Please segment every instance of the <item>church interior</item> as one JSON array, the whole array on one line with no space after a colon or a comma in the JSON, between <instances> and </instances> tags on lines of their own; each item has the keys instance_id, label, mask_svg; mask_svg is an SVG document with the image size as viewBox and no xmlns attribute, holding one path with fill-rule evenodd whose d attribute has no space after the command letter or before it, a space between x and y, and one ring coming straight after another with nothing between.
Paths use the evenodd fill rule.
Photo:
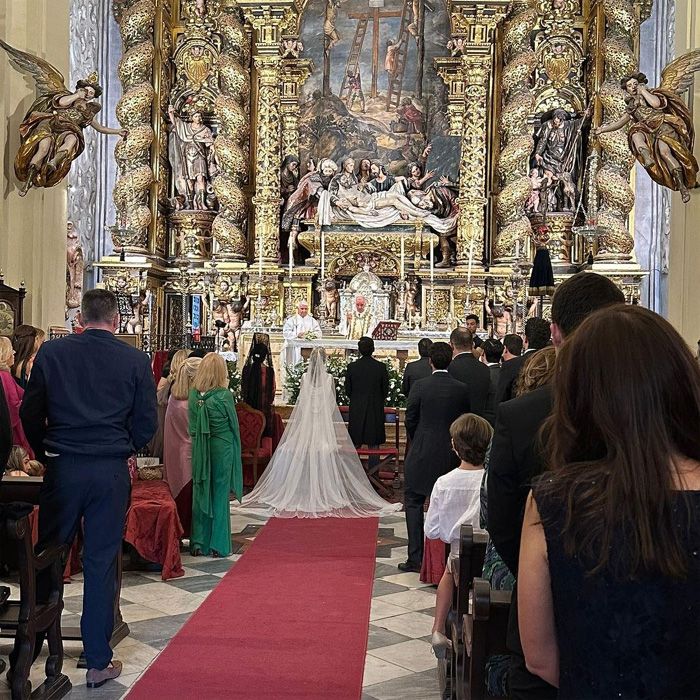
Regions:
<instances>
[{"instance_id":1,"label":"church interior","mask_svg":"<svg viewBox=\"0 0 700 700\"><path fill-rule=\"evenodd\" d=\"M113 293L118 310L115 338L148 357L158 389L159 434L128 457L133 481L118 559L111 644L122 674L93 689L80 617L90 600L81 563L90 520L52 566L56 580L50 604L35 605L41 502L50 462L35 477L6 470L0 487L0 672L0 697L93 698L329 698L366 700L519 697L503 671L511 592L481 571L493 547L483 523L456 536L462 570L450 592L446 660L436 651L434 622L444 573L452 560L441 539L421 541L422 562L412 562L405 465L413 433L406 367L424 357L418 341L452 346L467 327L469 352L495 342L501 371L508 337L525 337L525 351L559 345L555 333L536 347L528 329L558 324L555 295L571 279L592 273L612 282L629 306L648 310L669 322L694 358L700 358L700 237L695 225L700 216L694 131L700 119L700 18L695 0L0 0L0 139L3 162L0 207L0 334L15 343L21 326L41 339L22 370L23 392L32 395L30 363L73 336L89 333L83 298L95 289ZM161 402L161 383L176 360L217 355L226 360L243 494L259 487L298 420L319 348L339 406L371 488L397 508L373 518L272 518L229 500L230 554L194 551L167 471L168 391ZM387 378L380 439L354 437L351 368L367 336ZM26 673L12 651L47 628L49 642ZM248 405L251 366L265 369L255 396L269 395L267 408ZM19 520L9 504L19 501L32 506ZM113 388L98 382L88 392L107 396ZM45 627L40 615L58 615L58 627ZM687 625L700 625L697 599ZM608 353L625 356L629 348L610 345ZM199 487L190 470L187 498ZM18 612L4 605L3 585Z\"/></svg>"}]
</instances>

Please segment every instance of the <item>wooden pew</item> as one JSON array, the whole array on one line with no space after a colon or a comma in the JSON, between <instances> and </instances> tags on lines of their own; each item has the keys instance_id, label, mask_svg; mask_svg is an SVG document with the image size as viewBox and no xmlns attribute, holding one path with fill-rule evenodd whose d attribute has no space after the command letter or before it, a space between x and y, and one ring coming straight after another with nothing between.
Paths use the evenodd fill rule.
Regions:
<instances>
[{"instance_id":1,"label":"wooden pew","mask_svg":"<svg viewBox=\"0 0 700 700\"><path fill-rule=\"evenodd\" d=\"M462 627L464 618L468 611L470 594L474 578L481 576L488 539L488 534L481 532L474 532L471 525L466 524L461 526L460 533L459 561L453 569L455 582L451 610L448 616L448 636L452 643L452 649L449 661L449 689L450 697L459 700L463 698L461 679L465 662L465 651L463 641Z\"/></svg>"},{"instance_id":2,"label":"wooden pew","mask_svg":"<svg viewBox=\"0 0 700 700\"><path fill-rule=\"evenodd\" d=\"M39 493L43 479L39 477L3 477L0 483L0 503L21 502L37 505L39 504ZM122 618L120 607L120 600L122 569L122 557L120 552L117 563L117 577L114 609L115 613L114 626L111 642L113 647L129 635L129 628L127 624ZM65 627L63 631L63 640L82 641L80 627ZM0 638L14 637L14 632L4 629L0 624ZM77 667L86 668L82 654Z\"/></svg>"},{"instance_id":3,"label":"wooden pew","mask_svg":"<svg viewBox=\"0 0 700 700\"><path fill-rule=\"evenodd\" d=\"M63 662L63 644L60 621L63 608L63 570L68 549L67 545L56 545L35 555L28 514L18 517L3 512L0 516L0 526L6 533L9 541L17 548L20 582L20 600L8 600L0 606L0 628L11 631L16 639L18 652L10 679L12 700L26 700L31 697L56 700L68 694L72 686L67 676L61 673ZM32 694L29 676L34 657L36 634L46 632L50 654L45 664L46 681ZM48 602L39 605L36 600L36 587L37 573L49 569L50 583Z\"/></svg>"},{"instance_id":4,"label":"wooden pew","mask_svg":"<svg viewBox=\"0 0 700 700\"><path fill-rule=\"evenodd\" d=\"M464 615L462 630L465 658L461 677L462 697L472 700L494 700L499 697L487 694L486 664L489 658L495 655L507 654L506 639L511 598L511 591L492 590L488 581L476 577L473 582L471 611Z\"/></svg>"}]
</instances>

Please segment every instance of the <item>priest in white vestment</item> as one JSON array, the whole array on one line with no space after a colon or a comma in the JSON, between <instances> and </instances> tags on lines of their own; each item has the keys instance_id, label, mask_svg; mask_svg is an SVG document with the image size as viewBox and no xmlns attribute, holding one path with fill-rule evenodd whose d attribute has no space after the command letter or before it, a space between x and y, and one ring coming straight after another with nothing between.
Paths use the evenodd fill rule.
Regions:
<instances>
[{"instance_id":1,"label":"priest in white vestment","mask_svg":"<svg viewBox=\"0 0 700 700\"><path fill-rule=\"evenodd\" d=\"M340 325L340 331L347 339L354 340L358 340L362 337L366 336L370 336L377 324L375 317L371 310L367 305L365 297L361 295L355 296L354 309L346 314Z\"/></svg>"},{"instance_id":2,"label":"priest in white vestment","mask_svg":"<svg viewBox=\"0 0 700 700\"><path fill-rule=\"evenodd\" d=\"M288 341L296 339L318 339L322 337L322 331L318 322L313 316L309 315L309 307L307 302L303 300L297 304L297 313L286 320L283 327L283 336L285 340L281 360L283 372L286 373L286 367L290 368L301 362L302 358L300 347L290 347Z\"/></svg>"}]
</instances>

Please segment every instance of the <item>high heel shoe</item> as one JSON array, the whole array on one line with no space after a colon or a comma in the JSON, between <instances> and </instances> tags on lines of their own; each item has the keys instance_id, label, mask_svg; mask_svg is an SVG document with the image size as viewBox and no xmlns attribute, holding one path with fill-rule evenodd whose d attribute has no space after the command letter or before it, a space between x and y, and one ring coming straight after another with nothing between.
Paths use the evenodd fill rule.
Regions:
<instances>
[{"instance_id":1,"label":"high heel shoe","mask_svg":"<svg viewBox=\"0 0 700 700\"><path fill-rule=\"evenodd\" d=\"M445 659L449 650L450 651L452 646L451 642L442 632L434 631L431 638L431 643L435 656L439 659Z\"/></svg>"}]
</instances>

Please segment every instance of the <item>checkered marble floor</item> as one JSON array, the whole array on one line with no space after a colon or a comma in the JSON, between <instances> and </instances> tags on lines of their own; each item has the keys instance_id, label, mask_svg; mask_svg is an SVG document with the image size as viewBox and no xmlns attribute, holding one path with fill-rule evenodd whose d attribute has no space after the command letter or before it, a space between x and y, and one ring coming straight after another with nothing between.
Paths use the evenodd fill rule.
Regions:
<instances>
[{"instance_id":1,"label":"checkered marble floor","mask_svg":"<svg viewBox=\"0 0 700 700\"><path fill-rule=\"evenodd\" d=\"M403 514L381 519L379 527L376 567L363 686L362 700L439 700L435 659L429 643L435 600L435 587L420 584L418 574L398 572L397 564L406 559L406 529ZM160 574L126 571L123 577L121 601L122 616L129 626L131 634L115 648L115 657L124 663L123 676L99 689L88 690L85 684L85 671L75 667L83 646L78 642L65 642L66 657L63 671L73 683L70 699L117 700L124 697L128 690L241 556L266 520L254 516L235 514L231 518L235 554L225 559L196 558L183 553L184 577L166 582L161 581ZM64 626L77 626L82 605L82 576L77 576L65 588ZM44 654L34 665L31 678L34 689L42 678ZM0 685L0 699L10 698L10 694L3 675ZM0 639L0 657L7 658L11 646ZM18 594L17 588L13 587L13 597Z\"/></svg>"}]
</instances>

